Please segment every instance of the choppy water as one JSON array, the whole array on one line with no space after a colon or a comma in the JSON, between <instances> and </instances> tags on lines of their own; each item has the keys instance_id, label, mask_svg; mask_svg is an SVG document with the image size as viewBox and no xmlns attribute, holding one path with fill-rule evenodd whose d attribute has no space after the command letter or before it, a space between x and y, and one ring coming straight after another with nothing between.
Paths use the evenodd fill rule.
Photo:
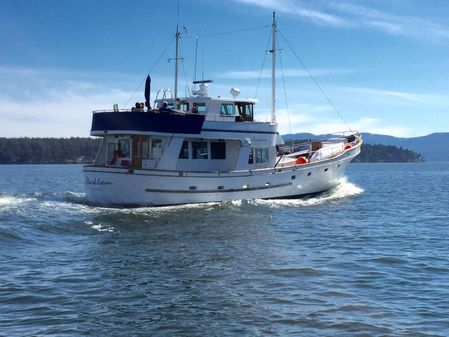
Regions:
<instances>
[{"instance_id":1,"label":"choppy water","mask_svg":"<svg viewBox=\"0 0 449 337\"><path fill-rule=\"evenodd\" d=\"M281 201L241 201L157 208L121 209L98 208L84 204L81 166L0 166L0 336L174 336L449 336L449 163L427 163L423 164L354 164L349 167L348 178L332 191L309 199Z\"/></svg>"}]
</instances>

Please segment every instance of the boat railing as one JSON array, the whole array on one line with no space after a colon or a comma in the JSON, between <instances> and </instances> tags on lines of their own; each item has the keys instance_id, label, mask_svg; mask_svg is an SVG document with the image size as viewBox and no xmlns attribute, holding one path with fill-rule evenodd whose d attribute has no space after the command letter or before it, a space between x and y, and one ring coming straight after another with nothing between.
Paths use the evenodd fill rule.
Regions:
<instances>
[{"instance_id":1,"label":"boat railing","mask_svg":"<svg viewBox=\"0 0 449 337\"><path fill-rule=\"evenodd\" d=\"M91 112L96 113L101 113L118 112L130 112L133 110L129 109L105 109L103 110L95 110Z\"/></svg>"},{"instance_id":2,"label":"boat railing","mask_svg":"<svg viewBox=\"0 0 449 337\"><path fill-rule=\"evenodd\" d=\"M329 150L330 149L332 153L329 157L334 157L348 150L357 145L361 144L361 133L354 131L344 131L342 132L332 133L325 138L321 137L313 139L289 139L285 141L285 144L277 148L277 158L278 158L274 167L296 164L304 164L313 161L320 161L321 154L320 152L324 148ZM343 143L340 150L339 143ZM323 159L329 159L327 157Z\"/></svg>"}]
</instances>

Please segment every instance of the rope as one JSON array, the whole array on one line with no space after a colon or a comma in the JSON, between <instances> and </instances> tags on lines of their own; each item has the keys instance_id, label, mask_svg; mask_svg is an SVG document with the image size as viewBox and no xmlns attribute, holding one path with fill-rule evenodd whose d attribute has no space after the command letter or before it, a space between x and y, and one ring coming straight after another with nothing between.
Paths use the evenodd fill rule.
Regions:
<instances>
[{"instance_id":1,"label":"rope","mask_svg":"<svg viewBox=\"0 0 449 337\"><path fill-rule=\"evenodd\" d=\"M186 71L184 62L182 62L182 57L179 58L181 58L182 69L183 71L185 83L185 95L187 98L188 94L188 85L189 81ZM180 56L181 56L182 52L181 54L181 48L179 48L180 50Z\"/></svg>"},{"instance_id":2,"label":"rope","mask_svg":"<svg viewBox=\"0 0 449 337\"><path fill-rule=\"evenodd\" d=\"M286 39L282 33L278 30L279 33L282 38L287 45L293 53L294 55L303 67L309 76L320 91L327 101L328 103L334 110L339 116L340 118L348 129L349 131L353 131L352 130L346 122L342 115L333 103L315 78L308 69L304 63L293 48Z\"/></svg>"},{"instance_id":3,"label":"rope","mask_svg":"<svg viewBox=\"0 0 449 337\"><path fill-rule=\"evenodd\" d=\"M258 91L260 84L264 67L265 62L267 54L265 51L263 61L261 67L259 76L254 97L255 98L257 98ZM270 29L269 37L267 43L266 49L264 50L268 50L270 41L271 39L271 35L272 33Z\"/></svg>"},{"instance_id":4,"label":"rope","mask_svg":"<svg viewBox=\"0 0 449 337\"><path fill-rule=\"evenodd\" d=\"M285 83L285 79L283 71L283 67L282 62L281 53L279 53L279 59L281 71L282 79L284 94L285 103L286 107L288 124L289 128L289 133L292 134L291 124L290 121L288 103L286 90Z\"/></svg>"},{"instance_id":5,"label":"rope","mask_svg":"<svg viewBox=\"0 0 449 337\"><path fill-rule=\"evenodd\" d=\"M175 38L176 37L173 37L162 52L156 61L150 69L148 73L150 74L152 71L154 69L161 59L173 42ZM136 88L126 103L123 106L125 110L126 108L129 103L133 98L138 90L139 90L146 79L146 77L145 76Z\"/></svg>"},{"instance_id":6,"label":"rope","mask_svg":"<svg viewBox=\"0 0 449 337\"><path fill-rule=\"evenodd\" d=\"M209 34L201 36L198 36L198 38L206 38L224 35L230 34L243 32L261 29L264 28L271 27L271 25L263 25L265 26L260 26L249 28L245 28L243 29L230 31L218 33Z\"/></svg>"}]
</instances>

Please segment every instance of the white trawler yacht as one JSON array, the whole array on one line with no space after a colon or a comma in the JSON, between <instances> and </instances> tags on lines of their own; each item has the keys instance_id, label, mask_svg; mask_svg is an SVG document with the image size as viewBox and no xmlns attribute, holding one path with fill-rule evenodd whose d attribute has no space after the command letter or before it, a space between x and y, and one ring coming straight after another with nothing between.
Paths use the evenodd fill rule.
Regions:
<instances>
[{"instance_id":1,"label":"white trawler yacht","mask_svg":"<svg viewBox=\"0 0 449 337\"><path fill-rule=\"evenodd\" d=\"M135 206L167 205L212 202L241 199L253 199L290 198L325 191L337 185L344 174L346 166L360 151L362 141L359 133L353 132L344 133L325 140L296 142L287 147L279 134L275 116L275 53L276 20L273 12L272 37L272 122L259 122L254 119L256 99L238 99L238 90L231 89L231 98L209 97L207 90L209 81L196 81L200 89L193 92L193 96L180 98L177 94L178 50L179 33L177 29L175 81L174 96L168 95L167 91L158 91L153 110L149 103L149 76L145 90L146 108L141 103L132 109L124 111L115 106L113 110L93 112L91 135L102 137L102 142L94 163L84 167L87 199L92 203L104 205Z\"/></svg>"}]
</instances>

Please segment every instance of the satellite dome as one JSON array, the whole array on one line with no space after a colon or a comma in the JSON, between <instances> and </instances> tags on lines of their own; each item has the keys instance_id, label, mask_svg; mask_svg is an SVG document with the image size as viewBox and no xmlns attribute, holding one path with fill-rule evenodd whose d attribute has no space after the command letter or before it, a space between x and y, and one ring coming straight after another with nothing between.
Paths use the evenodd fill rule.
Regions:
<instances>
[{"instance_id":1,"label":"satellite dome","mask_svg":"<svg viewBox=\"0 0 449 337\"><path fill-rule=\"evenodd\" d=\"M231 96L234 98L236 98L240 93L240 89L236 88L231 88L230 91Z\"/></svg>"}]
</instances>

